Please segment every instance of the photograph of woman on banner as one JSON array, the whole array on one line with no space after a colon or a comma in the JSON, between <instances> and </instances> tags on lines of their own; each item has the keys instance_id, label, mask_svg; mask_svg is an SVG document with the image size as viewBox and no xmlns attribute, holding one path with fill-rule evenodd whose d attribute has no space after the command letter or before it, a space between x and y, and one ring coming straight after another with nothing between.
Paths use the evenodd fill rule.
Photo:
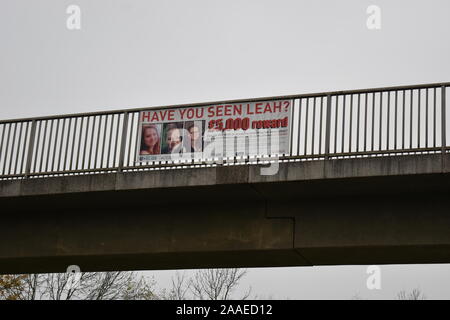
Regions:
<instances>
[{"instance_id":1,"label":"photograph of woman on banner","mask_svg":"<svg viewBox=\"0 0 450 320\"><path fill-rule=\"evenodd\" d=\"M205 126L205 121L200 120L198 121L191 121L185 122L184 126L189 136L190 142L190 152L193 153L201 153L203 150L203 138ZM188 150L188 143L184 145Z\"/></svg>"},{"instance_id":2,"label":"photograph of woman on banner","mask_svg":"<svg viewBox=\"0 0 450 320\"><path fill-rule=\"evenodd\" d=\"M164 137L162 149L162 154L180 153L184 153L187 151L183 145L183 122L177 122L175 123L168 123L164 124L163 129L164 134L163 135Z\"/></svg>"},{"instance_id":3,"label":"photograph of woman on banner","mask_svg":"<svg viewBox=\"0 0 450 320\"><path fill-rule=\"evenodd\" d=\"M142 128L142 135L141 140L140 155L158 155L161 151L160 132L161 124L152 125L144 125Z\"/></svg>"}]
</instances>

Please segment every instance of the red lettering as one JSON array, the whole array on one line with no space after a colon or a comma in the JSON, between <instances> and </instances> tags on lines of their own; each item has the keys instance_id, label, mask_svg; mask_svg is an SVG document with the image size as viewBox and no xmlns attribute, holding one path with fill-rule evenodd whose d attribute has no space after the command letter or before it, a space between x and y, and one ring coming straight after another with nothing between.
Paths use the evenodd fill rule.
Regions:
<instances>
[{"instance_id":1,"label":"red lettering","mask_svg":"<svg viewBox=\"0 0 450 320\"><path fill-rule=\"evenodd\" d=\"M261 111L262 107L260 107L264 104L261 103L257 103L255 106L255 114L260 114L262 113L262 109Z\"/></svg>"},{"instance_id":2,"label":"red lettering","mask_svg":"<svg viewBox=\"0 0 450 320\"><path fill-rule=\"evenodd\" d=\"M223 116L223 106L221 105L219 106L217 106L216 109L216 116Z\"/></svg>"},{"instance_id":3,"label":"red lettering","mask_svg":"<svg viewBox=\"0 0 450 320\"><path fill-rule=\"evenodd\" d=\"M221 130L223 130L223 121L222 119L218 119L217 121L216 119L216 129Z\"/></svg>"},{"instance_id":4,"label":"red lettering","mask_svg":"<svg viewBox=\"0 0 450 320\"><path fill-rule=\"evenodd\" d=\"M214 107L212 106L210 107L208 107L208 117L214 117Z\"/></svg>"},{"instance_id":5,"label":"red lettering","mask_svg":"<svg viewBox=\"0 0 450 320\"><path fill-rule=\"evenodd\" d=\"M179 109L179 111L181 119L184 119L184 116L187 110L188 109Z\"/></svg>"},{"instance_id":6,"label":"red lettering","mask_svg":"<svg viewBox=\"0 0 450 320\"><path fill-rule=\"evenodd\" d=\"M239 130L241 128L242 122L241 118L236 118L234 121L234 128L235 130Z\"/></svg>"},{"instance_id":7,"label":"red lettering","mask_svg":"<svg viewBox=\"0 0 450 320\"><path fill-rule=\"evenodd\" d=\"M158 115L158 113L154 112L152 116L151 122L158 122L160 121Z\"/></svg>"},{"instance_id":8,"label":"red lettering","mask_svg":"<svg viewBox=\"0 0 450 320\"><path fill-rule=\"evenodd\" d=\"M232 113L232 107L234 106L230 105L225 105L224 115L226 116L230 116L234 115Z\"/></svg>"},{"instance_id":9,"label":"red lettering","mask_svg":"<svg viewBox=\"0 0 450 320\"><path fill-rule=\"evenodd\" d=\"M229 130L233 129L233 119L230 118L226 120L225 130Z\"/></svg>"},{"instance_id":10,"label":"red lettering","mask_svg":"<svg viewBox=\"0 0 450 320\"><path fill-rule=\"evenodd\" d=\"M151 118L150 119L151 113L152 112L144 112L142 113L142 117L141 121L144 122L149 122Z\"/></svg>"},{"instance_id":11,"label":"red lettering","mask_svg":"<svg viewBox=\"0 0 450 320\"><path fill-rule=\"evenodd\" d=\"M273 112L281 112L282 102L274 102L273 108Z\"/></svg>"},{"instance_id":12,"label":"red lettering","mask_svg":"<svg viewBox=\"0 0 450 320\"><path fill-rule=\"evenodd\" d=\"M259 129L264 128L264 129L268 128L272 128L287 127L289 123L289 121L288 117L286 117L282 119L264 120L258 120L252 121L251 127L254 129ZM242 128L246 131L245 127L249 127L250 122L249 118L244 118L242 124Z\"/></svg>"},{"instance_id":13,"label":"red lettering","mask_svg":"<svg viewBox=\"0 0 450 320\"><path fill-rule=\"evenodd\" d=\"M242 129L245 130L249 129L250 123L250 119L247 117L243 119L242 124Z\"/></svg>"},{"instance_id":14,"label":"red lettering","mask_svg":"<svg viewBox=\"0 0 450 320\"><path fill-rule=\"evenodd\" d=\"M204 114L204 109L202 108L197 108L196 111L196 117L198 118L202 118Z\"/></svg>"},{"instance_id":15,"label":"red lettering","mask_svg":"<svg viewBox=\"0 0 450 320\"><path fill-rule=\"evenodd\" d=\"M194 116L194 111L191 107L191 109L188 109L187 112L187 117L188 119L192 119Z\"/></svg>"},{"instance_id":16,"label":"red lettering","mask_svg":"<svg viewBox=\"0 0 450 320\"><path fill-rule=\"evenodd\" d=\"M255 113L251 112L250 108L250 104L247 104L247 114L250 115L254 114Z\"/></svg>"},{"instance_id":17,"label":"red lettering","mask_svg":"<svg viewBox=\"0 0 450 320\"><path fill-rule=\"evenodd\" d=\"M262 126L262 121L260 120L258 121L253 121L252 124L252 128L255 129L260 129Z\"/></svg>"},{"instance_id":18,"label":"red lettering","mask_svg":"<svg viewBox=\"0 0 450 320\"><path fill-rule=\"evenodd\" d=\"M165 111L160 111L161 120L164 121L168 112L168 110L163 110Z\"/></svg>"},{"instance_id":19,"label":"red lettering","mask_svg":"<svg viewBox=\"0 0 450 320\"><path fill-rule=\"evenodd\" d=\"M242 106L241 104L239 105L234 105L234 114L237 115L242 115Z\"/></svg>"}]
</instances>

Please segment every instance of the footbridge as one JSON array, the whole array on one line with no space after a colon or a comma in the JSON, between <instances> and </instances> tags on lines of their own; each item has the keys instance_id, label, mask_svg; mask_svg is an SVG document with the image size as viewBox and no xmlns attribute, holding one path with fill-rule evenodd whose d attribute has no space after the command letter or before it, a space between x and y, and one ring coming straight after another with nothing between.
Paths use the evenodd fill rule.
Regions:
<instances>
[{"instance_id":1,"label":"footbridge","mask_svg":"<svg viewBox=\"0 0 450 320\"><path fill-rule=\"evenodd\" d=\"M450 160L447 126L449 122L446 99L450 82L422 85L355 90L159 107L153 108L159 110L265 101L292 100L289 152L275 157L257 156L230 157L216 161L199 158L188 160L136 161L139 139L139 109L9 120L0 120L0 273L64 272L69 265L77 265L85 271L172 269L223 267L250 267L414 263L450 263ZM261 173L269 166L276 166L276 173L268 175Z\"/></svg>"}]
</instances>

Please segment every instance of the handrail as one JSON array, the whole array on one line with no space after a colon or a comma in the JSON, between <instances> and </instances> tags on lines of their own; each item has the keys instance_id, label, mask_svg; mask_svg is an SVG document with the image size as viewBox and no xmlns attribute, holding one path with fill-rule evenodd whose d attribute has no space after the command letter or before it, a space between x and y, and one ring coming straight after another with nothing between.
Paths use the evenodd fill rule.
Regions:
<instances>
[{"instance_id":1,"label":"handrail","mask_svg":"<svg viewBox=\"0 0 450 320\"><path fill-rule=\"evenodd\" d=\"M168 162L134 163L138 140L139 112L151 109L160 109L194 107L291 99L293 101L291 127L291 142L289 153L284 155L280 160L325 160L340 157L350 157L420 153L448 153L448 143L446 93L450 82L316 93L207 102L181 105L131 109L6 120L0 120L0 180L58 175L118 172L145 169L159 169L184 166L196 166L204 160L198 159L182 163Z\"/></svg>"},{"instance_id":2,"label":"handrail","mask_svg":"<svg viewBox=\"0 0 450 320\"><path fill-rule=\"evenodd\" d=\"M445 82L441 83L437 83L413 85L386 87L382 87L362 89L338 91L323 92L303 94L261 97L257 98L241 99L223 100L195 103L158 106L111 110L85 113L79 113L45 116L37 117L0 120L0 124L38 120L46 120L70 118L85 116L94 116L110 114L118 114L126 112L130 113L153 109L173 109L191 107L196 107L214 105L250 102L258 102L272 100L282 100L306 98L321 97L341 95L358 94L377 92L384 91L382 92L392 91L407 90L426 89L444 87L450 87L450 82Z\"/></svg>"}]
</instances>

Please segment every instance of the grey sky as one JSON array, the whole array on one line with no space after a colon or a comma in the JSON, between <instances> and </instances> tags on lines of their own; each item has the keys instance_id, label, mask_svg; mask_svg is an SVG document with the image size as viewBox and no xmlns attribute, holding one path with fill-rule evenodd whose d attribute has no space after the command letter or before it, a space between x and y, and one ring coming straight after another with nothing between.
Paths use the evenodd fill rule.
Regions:
<instances>
[{"instance_id":1,"label":"grey sky","mask_svg":"<svg viewBox=\"0 0 450 320\"><path fill-rule=\"evenodd\" d=\"M146 0L39 0L1 0L0 8L0 119L199 102L213 100L243 98L371 87L450 81L449 0L418 1L312 0L244 0L183 0L150 1ZM365 289L365 267L288 268L252 270L246 280L253 285L255 293L284 298L349 298L357 293L366 298L391 298L399 290L420 286L430 298L450 298L450 267L446 265L434 266L382 266L383 290L375 292ZM66 30L66 7L71 4L80 5L82 12L82 28L79 32ZM369 31L366 26L366 8L372 4L380 5L382 12L382 28L378 31ZM161 282L167 281L170 272L161 272Z\"/></svg>"}]
</instances>

